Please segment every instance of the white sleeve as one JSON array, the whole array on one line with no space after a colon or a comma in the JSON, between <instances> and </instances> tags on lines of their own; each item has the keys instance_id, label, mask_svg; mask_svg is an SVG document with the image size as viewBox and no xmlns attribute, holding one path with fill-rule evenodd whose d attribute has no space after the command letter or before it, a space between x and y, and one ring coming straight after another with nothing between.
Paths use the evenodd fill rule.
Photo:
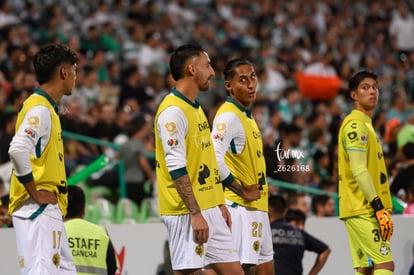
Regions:
<instances>
[{"instance_id":1,"label":"white sleeve","mask_svg":"<svg viewBox=\"0 0 414 275\"><path fill-rule=\"evenodd\" d=\"M35 106L26 113L22 123L17 131L10 144L9 150L9 154L16 176L24 176L30 174L32 170L30 159L30 154L37 158L40 157L49 141L51 128L51 115L49 109L45 106Z\"/></svg>"},{"instance_id":2,"label":"white sleeve","mask_svg":"<svg viewBox=\"0 0 414 275\"><path fill-rule=\"evenodd\" d=\"M230 112L225 112L215 117L213 122L212 133L212 137L217 161L219 166L220 176L222 181L226 179L230 175L230 171L226 165L224 159L226 152L232 152L230 153L240 154L245 147L246 137L241 123L238 117L234 113Z\"/></svg>"},{"instance_id":3,"label":"white sleeve","mask_svg":"<svg viewBox=\"0 0 414 275\"><path fill-rule=\"evenodd\" d=\"M158 117L157 124L157 130L163 147L165 160L169 172L182 168L186 167L186 155L185 138L187 134L188 130L188 122L184 114L181 109L175 106L167 107Z\"/></svg>"}]
</instances>

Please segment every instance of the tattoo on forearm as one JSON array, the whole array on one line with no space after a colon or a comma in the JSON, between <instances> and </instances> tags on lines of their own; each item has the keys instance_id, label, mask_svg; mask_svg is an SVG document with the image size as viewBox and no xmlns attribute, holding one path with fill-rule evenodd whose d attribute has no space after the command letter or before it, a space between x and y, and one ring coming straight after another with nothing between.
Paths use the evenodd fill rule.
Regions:
<instances>
[{"instance_id":1,"label":"tattoo on forearm","mask_svg":"<svg viewBox=\"0 0 414 275\"><path fill-rule=\"evenodd\" d=\"M178 193L185 204L190 211L191 214L195 214L200 212L200 209L198 204L193 193L191 183L189 178L188 175L183 175L185 176L180 177L173 181Z\"/></svg>"},{"instance_id":2,"label":"tattoo on forearm","mask_svg":"<svg viewBox=\"0 0 414 275\"><path fill-rule=\"evenodd\" d=\"M239 196L241 196L243 194L244 190L242 186L238 183L235 181L234 181L228 186L227 186L230 190Z\"/></svg>"}]
</instances>

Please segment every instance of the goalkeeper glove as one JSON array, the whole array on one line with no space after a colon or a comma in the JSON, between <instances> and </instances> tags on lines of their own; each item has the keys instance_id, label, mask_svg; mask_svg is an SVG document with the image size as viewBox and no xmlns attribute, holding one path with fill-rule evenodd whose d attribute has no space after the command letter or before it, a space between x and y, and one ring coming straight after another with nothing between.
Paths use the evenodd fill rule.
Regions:
<instances>
[{"instance_id":1,"label":"goalkeeper glove","mask_svg":"<svg viewBox=\"0 0 414 275\"><path fill-rule=\"evenodd\" d=\"M389 241L393 233L393 222L391 217L387 210L385 210L383 205L379 197L375 197L371 202L370 204L373 208L374 209L376 218L380 228L380 233L382 240L386 240Z\"/></svg>"}]
</instances>

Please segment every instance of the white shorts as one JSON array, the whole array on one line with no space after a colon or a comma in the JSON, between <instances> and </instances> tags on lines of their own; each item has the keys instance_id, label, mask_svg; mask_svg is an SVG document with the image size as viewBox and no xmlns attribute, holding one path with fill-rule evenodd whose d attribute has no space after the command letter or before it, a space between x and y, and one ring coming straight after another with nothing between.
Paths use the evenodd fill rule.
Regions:
<instances>
[{"instance_id":1,"label":"white shorts","mask_svg":"<svg viewBox=\"0 0 414 275\"><path fill-rule=\"evenodd\" d=\"M77 275L76 269L71 254L64 225L63 219L57 219L42 213L34 219L22 218L13 216L13 223L16 236L19 267L20 274L29 275ZM55 205L48 205L47 208L54 208L61 213L57 204Z\"/></svg>"},{"instance_id":2,"label":"white shorts","mask_svg":"<svg viewBox=\"0 0 414 275\"><path fill-rule=\"evenodd\" d=\"M219 207L214 207L201 212L204 218L207 222L209 226L209 237L207 242L202 245L199 245L193 241L193 232L190 221L190 215L161 216L162 221L166 226L168 231L169 245L171 254L172 266L173 270L196 269L202 268L215 263L238 262L239 258L238 253L233 242L230 230L223 217Z\"/></svg>"},{"instance_id":3,"label":"white shorts","mask_svg":"<svg viewBox=\"0 0 414 275\"><path fill-rule=\"evenodd\" d=\"M271 261L273 260L273 247L270 224L267 212L247 209L246 207L234 204L231 202L226 200L226 205L228 208L232 218L232 233L235 244L239 251L239 254L242 264L259 264Z\"/></svg>"}]
</instances>

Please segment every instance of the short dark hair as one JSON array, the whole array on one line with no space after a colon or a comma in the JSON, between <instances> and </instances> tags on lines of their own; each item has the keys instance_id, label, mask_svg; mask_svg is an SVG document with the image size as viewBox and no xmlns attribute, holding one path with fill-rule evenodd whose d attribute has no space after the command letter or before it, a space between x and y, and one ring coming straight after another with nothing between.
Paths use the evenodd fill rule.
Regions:
<instances>
[{"instance_id":1,"label":"short dark hair","mask_svg":"<svg viewBox=\"0 0 414 275\"><path fill-rule=\"evenodd\" d=\"M277 214L282 215L286 211L287 207L287 203L285 199L282 195L277 194L275 195L270 195L268 199L268 205L270 210Z\"/></svg>"},{"instance_id":2,"label":"short dark hair","mask_svg":"<svg viewBox=\"0 0 414 275\"><path fill-rule=\"evenodd\" d=\"M145 124L150 122L149 121L147 118L148 115L147 115L143 113L138 113L134 115L133 116L130 122L129 121L125 127L125 131L128 136L129 137L133 136L136 132L140 131Z\"/></svg>"},{"instance_id":3,"label":"short dark hair","mask_svg":"<svg viewBox=\"0 0 414 275\"><path fill-rule=\"evenodd\" d=\"M410 159L408 160L414 159L414 142L409 142L405 144L402 148L403 155L408 159Z\"/></svg>"},{"instance_id":4,"label":"short dark hair","mask_svg":"<svg viewBox=\"0 0 414 275\"><path fill-rule=\"evenodd\" d=\"M320 149L317 149L314 153L312 157L314 162L317 163L324 157L326 156L330 156L328 154Z\"/></svg>"},{"instance_id":5,"label":"short dark hair","mask_svg":"<svg viewBox=\"0 0 414 275\"><path fill-rule=\"evenodd\" d=\"M3 129L5 128L7 124L12 122L15 117L17 117L17 112L11 111L12 112L7 112L0 114L0 128Z\"/></svg>"},{"instance_id":6,"label":"short dark hair","mask_svg":"<svg viewBox=\"0 0 414 275\"><path fill-rule=\"evenodd\" d=\"M378 78L378 77L376 74L368 71L360 71L353 75L349 81L349 95L352 91L356 91L360 83L366 78L370 78L375 80L376 82Z\"/></svg>"},{"instance_id":7,"label":"short dark hair","mask_svg":"<svg viewBox=\"0 0 414 275\"><path fill-rule=\"evenodd\" d=\"M319 188L323 190L324 190L333 186L335 186L335 182L329 179L321 179L320 183L319 184Z\"/></svg>"},{"instance_id":8,"label":"short dark hair","mask_svg":"<svg viewBox=\"0 0 414 275\"><path fill-rule=\"evenodd\" d=\"M70 218L81 217L85 208L86 201L85 198L85 194L81 187L80 187L76 185L69 185L68 188L68 202L67 213L66 218Z\"/></svg>"},{"instance_id":9,"label":"short dark hair","mask_svg":"<svg viewBox=\"0 0 414 275\"><path fill-rule=\"evenodd\" d=\"M235 74L236 73L235 70L236 68L242 65L248 65L252 67L253 67L252 63L249 61L244 59L236 58L237 59L233 59L227 62L223 71L225 81L226 80L231 79Z\"/></svg>"},{"instance_id":10,"label":"short dark hair","mask_svg":"<svg viewBox=\"0 0 414 275\"><path fill-rule=\"evenodd\" d=\"M323 194L319 194L314 196L313 196L312 200L311 207L313 213L316 214L318 204L319 205L324 205L328 202L331 197L329 195Z\"/></svg>"},{"instance_id":11,"label":"short dark hair","mask_svg":"<svg viewBox=\"0 0 414 275\"><path fill-rule=\"evenodd\" d=\"M286 221L290 222L291 221L301 222L305 223L306 220L306 216L304 212L303 214L303 211L296 209L288 209L285 217Z\"/></svg>"},{"instance_id":12,"label":"short dark hair","mask_svg":"<svg viewBox=\"0 0 414 275\"><path fill-rule=\"evenodd\" d=\"M186 44L179 47L172 53L169 64L172 77L176 81L180 79L184 76L184 70L186 62L191 58L195 56L199 56L201 53L206 52L201 46L194 44Z\"/></svg>"},{"instance_id":13,"label":"short dark hair","mask_svg":"<svg viewBox=\"0 0 414 275\"><path fill-rule=\"evenodd\" d=\"M280 132L286 135L298 134L302 132L302 128L297 125L298 124L292 123L284 123L284 122L280 124L279 127Z\"/></svg>"},{"instance_id":14,"label":"short dark hair","mask_svg":"<svg viewBox=\"0 0 414 275\"><path fill-rule=\"evenodd\" d=\"M33 62L34 67L36 76L39 83L41 85L51 80L56 72L60 65L64 64L68 64L72 65L78 62L78 58L76 53L68 47L64 45L58 44L48 44L42 47L41 47L39 51L34 55Z\"/></svg>"},{"instance_id":15,"label":"short dark hair","mask_svg":"<svg viewBox=\"0 0 414 275\"><path fill-rule=\"evenodd\" d=\"M130 78L133 74L138 73L139 73L139 70L137 65L135 64L131 64L129 65L123 69L122 75L125 80Z\"/></svg>"}]
</instances>

